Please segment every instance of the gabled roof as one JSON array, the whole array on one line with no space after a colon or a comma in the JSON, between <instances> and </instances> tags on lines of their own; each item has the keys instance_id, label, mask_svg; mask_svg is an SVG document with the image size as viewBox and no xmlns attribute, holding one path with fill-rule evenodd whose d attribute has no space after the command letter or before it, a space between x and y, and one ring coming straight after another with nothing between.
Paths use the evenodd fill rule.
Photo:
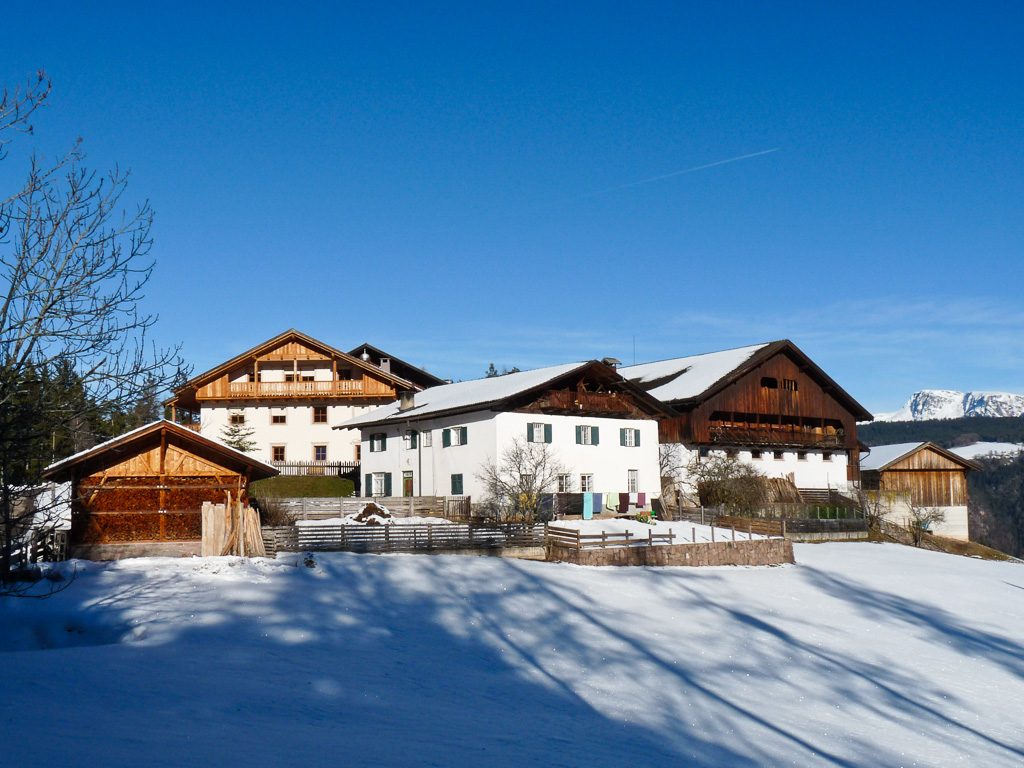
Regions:
<instances>
[{"instance_id":1,"label":"gabled roof","mask_svg":"<svg viewBox=\"0 0 1024 768\"><path fill-rule=\"evenodd\" d=\"M416 389L417 385L394 374L383 371L378 367L294 329L290 329L241 353L211 369L193 377L175 391L174 396L165 401L163 405L173 405L187 391L197 389L210 381L230 371L249 358L263 354L269 350L289 341L299 341L328 355L343 360L356 368L361 369L392 383L400 390L409 390Z\"/></svg>"},{"instance_id":2,"label":"gabled roof","mask_svg":"<svg viewBox=\"0 0 1024 768\"><path fill-rule=\"evenodd\" d=\"M75 467L106 454L128 455L161 431L165 431L178 437L184 443L198 446L212 452L226 462L225 467L236 466L250 469L250 479L259 479L279 474L279 469L243 452L237 450L220 441L200 434L168 420L161 419L142 426L56 462L47 467L42 474L47 480L64 481L70 479Z\"/></svg>"},{"instance_id":3,"label":"gabled roof","mask_svg":"<svg viewBox=\"0 0 1024 768\"><path fill-rule=\"evenodd\" d=\"M379 358L389 358L393 365L397 363L401 367L410 369L415 376L427 382L427 386L437 386L447 383L445 379L440 378L418 366L415 366L368 343L362 343L347 354L359 358L364 350Z\"/></svg>"},{"instance_id":4,"label":"gabled roof","mask_svg":"<svg viewBox=\"0 0 1024 768\"><path fill-rule=\"evenodd\" d=\"M958 455L931 442L909 442L911 443L891 444L871 447L867 453L861 453L860 460L860 470L865 471L883 471L916 453L925 449L931 449L945 458L970 470L977 470L981 467L974 462Z\"/></svg>"},{"instance_id":5,"label":"gabled roof","mask_svg":"<svg viewBox=\"0 0 1024 768\"><path fill-rule=\"evenodd\" d=\"M619 376L615 369L599 361L583 361L433 387L415 394L415 407L399 411L400 400L342 423L334 428L352 428L481 410L498 409L513 399L548 389L562 381L587 371L620 385L622 389L631 393L653 413L660 414L670 412L665 406L639 388Z\"/></svg>"},{"instance_id":6,"label":"gabled roof","mask_svg":"<svg viewBox=\"0 0 1024 768\"><path fill-rule=\"evenodd\" d=\"M705 400L714 395L774 355L784 353L796 359L801 367L860 421L873 421L873 415L856 401L791 341L784 339L721 351L623 367L619 369L621 375L637 384L659 400L674 406L687 406Z\"/></svg>"}]
</instances>

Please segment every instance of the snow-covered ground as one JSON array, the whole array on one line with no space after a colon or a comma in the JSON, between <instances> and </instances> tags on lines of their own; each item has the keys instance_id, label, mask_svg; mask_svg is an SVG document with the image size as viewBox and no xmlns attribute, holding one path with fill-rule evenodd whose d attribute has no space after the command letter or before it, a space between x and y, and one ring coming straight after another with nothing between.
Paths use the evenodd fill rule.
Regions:
<instances>
[{"instance_id":1,"label":"snow-covered ground","mask_svg":"<svg viewBox=\"0 0 1024 768\"><path fill-rule=\"evenodd\" d=\"M519 766L910 766L1020 766L1024 761L1024 566L969 559L889 545L847 543L796 546L797 566L770 568L601 568L468 556L317 554L315 568L229 558L128 560L109 564L86 563L70 588L49 600L0 600L0 657L6 706L1 753L5 765L130 766L232 765Z\"/></svg>"},{"instance_id":2,"label":"snow-covered ground","mask_svg":"<svg viewBox=\"0 0 1024 768\"><path fill-rule=\"evenodd\" d=\"M972 459L994 455L1011 457L1024 451L1024 444L1000 442L978 442L969 445L950 449L954 453L966 459Z\"/></svg>"},{"instance_id":3,"label":"snow-covered ground","mask_svg":"<svg viewBox=\"0 0 1024 768\"><path fill-rule=\"evenodd\" d=\"M373 515L371 525L421 525L426 524L449 525L453 522L444 518L415 516L405 517L384 517ZM347 525L364 526L368 524L367 520L356 520L357 515L353 514L343 517L337 517L314 520L295 520L295 526L317 526L332 525L336 526Z\"/></svg>"}]
</instances>

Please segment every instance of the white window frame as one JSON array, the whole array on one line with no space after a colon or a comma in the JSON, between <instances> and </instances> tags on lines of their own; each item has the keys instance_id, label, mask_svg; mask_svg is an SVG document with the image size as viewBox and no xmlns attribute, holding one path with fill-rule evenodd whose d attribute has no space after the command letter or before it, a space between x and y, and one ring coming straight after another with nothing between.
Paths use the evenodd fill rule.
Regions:
<instances>
[{"instance_id":1,"label":"white window frame","mask_svg":"<svg viewBox=\"0 0 1024 768\"><path fill-rule=\"evenodd\" d=\"M282 462L286 461L287 454L286 445L280 444L270 445L271 451L271 461ZM279 459L274 457L277 449L281 449L281 458Z\"/></svg>"},{"instance_id":2,"label":"white window frame","mask_svg":"<svg viewBox=\"0 0 1024 768\"><path fill-rule=\"evenodd\" d=\"M329 416L328 406L311 406L311 424L322 424L327 425ZM324 417L323 421L318 421L316 417L317 409L322 407L324 411Z\"/></svg>"},{"instance_id":3,"label":"white window frame","mask_svg":"<svg viewBox=\"0 0 1024 768\"><path fill-rule=\"evenodd\" d=\"M639 431L638 429L632 428L625 428L624 433L624 437L625 447L636 447L636 437Z\"/></svg>"},{"instance_id":4,"label":"white window frame","mask_svg":"<svg viewBox=\"0 0 1024 768\"><path fill-rule=\"evenodd\" d=\"M627 472L627 492L632 493L638 493L638 469L629 469Z\"/></svg>"},{"instance_id":5,"label":"white window frame","mask_svg":"<svg viewBox=\"0 0 1024 768\"><path fill-rule=\"evenodd\" d=\"M386 443L387 437L386 433L373 433L370 435L369 446L369 452L374 453L386 451Z\"/></svg>"},{"instance_id":6,"label":"white window frame","mask_svg":"<svg viewBox=\"0 0 1024 768\"><path fill-rule=\"evenodd\" d=\"M593 445L592 438L592 425L580 425L580 445Z\"/></svg>"},{"instance_id":7,"label":"white window frame","mask_svg":"<svg viewBox=\"0 0 1024 768\"><path fill-rule=\"evenodd\" d=\"M570 492L572 481L571 474L564 473L557 476L557 488L559 493L566 493Z\"/></svg>"},{"instance_id":8,"label":"white window frame","mask_svg":"<svg viewBox=\"0 0 1024 768\"><path fill-rule=\"evenodd\" d=\"M432 446L432 430L425 430L419 432L420 438L420 443L421 447L427 448Z\"/></svg>"},{"instance_id":9,"label":"white window frame","mask_svg":"<svg viewBox=\"0 0 1024 768\"><path fill-rule=\"evenodd\" d=\"M540 422L530 422L530 438L529 442L534 443L544 443L545 424Z\"/></svg>"},{"instance_id":10,"label":"white window frame","mask_svg":"<svg viewBox=\"0 0 1024 768\"><path fill-rule=\"evenodd\" d=\"M580 476L580 493L588 493L593 492L593 473L582 473Z\"/></svg>"},{"instance_id":11,"label":"white window frame","mask_svg":"<svg viewBox=\"0 0 1024 768\"><path fill-rule=\"evenodd\" d=\"M383 497L385 489L386 473L382 472L371 473L372 485L372 497Z\"/></svg>"}]
</instances>

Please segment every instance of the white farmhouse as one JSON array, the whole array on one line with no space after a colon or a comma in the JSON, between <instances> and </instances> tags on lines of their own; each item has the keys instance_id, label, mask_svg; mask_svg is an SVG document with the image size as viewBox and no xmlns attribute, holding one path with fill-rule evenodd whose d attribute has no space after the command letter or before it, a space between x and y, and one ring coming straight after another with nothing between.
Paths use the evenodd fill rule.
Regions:
<instances>
[{"instance_id":1,"label":"white farmhouse","mask_svg":"<svg viewBox=\"0 0 1024 768\"><path fill-rule=\"evenodd\" d=\"M345 422L337 428L360 428L364 495L466 495L482 500L487 494L479 475L483 466L500 461L515 441L544 443L565 469L552 491L611 494L644 493L648 499L660 495L657 419L668 410L603 362L588 361L433 387Z\"/></svg>"},{"instance_id":2,"label":"white farmhouse","mask_svg":"<svg viewBox=\"0 0 1024 768\"><path fill-rule=\"evenodd\" d=\"M365 343L348 353L292 329L241 353L210 370L196 376L178 388L165 404L172 410L171 420L180 421L209 437L223 440L232 424L250 433L250 440L256 444L251 454L279 466L292 463L316 465L359 462L359 433L354 430L331 430L332 426L393 400L402 392L415 391L444 382L436 377Z\"/></svg>"}]
</instances>

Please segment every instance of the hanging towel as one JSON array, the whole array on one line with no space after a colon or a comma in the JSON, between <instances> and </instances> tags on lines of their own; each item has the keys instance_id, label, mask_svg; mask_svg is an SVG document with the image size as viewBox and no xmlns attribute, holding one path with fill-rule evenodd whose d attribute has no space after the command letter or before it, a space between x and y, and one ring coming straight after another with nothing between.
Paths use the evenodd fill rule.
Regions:
<instances>
[{"instance_id":1,"label":"hanging towel","mask_svg":"<svg viewBox=\"0 0 1024 768\"><path fill-rule=\"evenodd\" d=\"M593 518L593 494L589 493L583 493L583 511L582 516L584 520L589 520Z\"/></svg>"},{"instance_id":2,"label":"hanging towel","mask_svg":"<svg viewBox=\"0 0 1024 768\"><path fill-rule=\"evenodd\" d=\"M637 503L639 507L646 507L646 493L641 492L637 494Z\"/></svg>"},{"instance_id":3,"label":"hanging towel","mask_svg":"<svg viewBox=\"0 0 1024 768\"><path fill-rule=\"evenodd\" d=\"M619 513L628 513L629 509L629 493L619 493Z\"/></svg>"},{"instance_id":4,"label":"hanging towel","mask_svg":"<svg viewBox=\"0 0 1024 768\"><path fill-rule=\"evenodd\" d=\"M594 498L593 507L595 511L599 511L603 509L602 504L603 498L601 493L595 493Z\"/></svg>"}]
</instances>

